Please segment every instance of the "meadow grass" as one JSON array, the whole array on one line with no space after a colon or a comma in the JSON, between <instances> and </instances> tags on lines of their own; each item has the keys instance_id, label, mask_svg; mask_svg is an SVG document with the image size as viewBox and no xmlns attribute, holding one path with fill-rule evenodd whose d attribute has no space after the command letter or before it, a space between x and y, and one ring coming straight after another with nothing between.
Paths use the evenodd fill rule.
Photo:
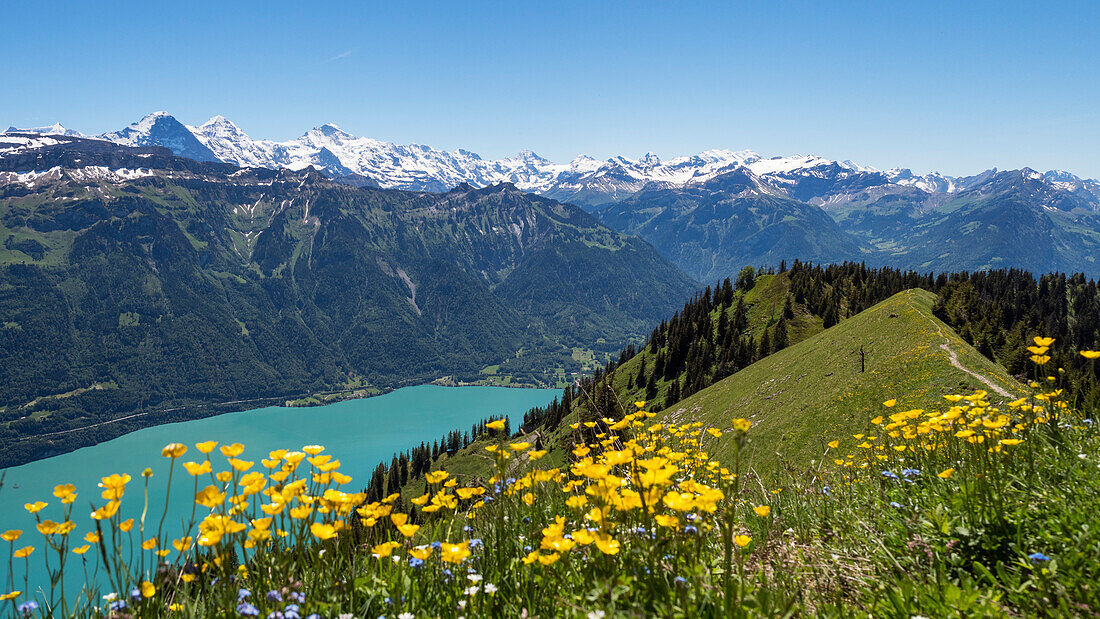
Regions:
<instances>
[{"instance_id":1,"label":"meadow grass","mask_svg":"<svg viewBox=\"0 0 1100 619\"><path fill-rule=\"evenodd\" d=\"M143 475L169 475L176 492L195 493L193 524L180 537L166 535L158 499L141 491L143 480L117 474L103 479L91 518L78 514L77 488L61 483L47 498L67 506L61 523L38 518L46 500L27 505L29 531L9 530L0 537L9 546L3 607L10 616L272 617L555 616L579 617L844 616L1090 616L1099 613L1100 534L1091 519L1100 509L1100 442L1091 412L1078 410L1062 401L1056 369L1047 374L1046 339L1032 347L1037 374L1026 395L997 407L983 390L945 395L937 408L907 408L905 393L876 405L856 433L827 437L819 464L767 484L743 458L760 428L735 413L718 426L693 420L673 425L645 410L643 401L624 418L572 423L572 454L552 468L528 440L494 434L478 444L490 462L491 476L436 470L428 474L422 494L366 502L364 494L344 491L353 482L321 445L272 452L257 461L245 459L242 445L166 445L161 463ZM59 577L53 590L32 596L20 590L28 554L46 552L53 572L107 573L111 588L64 592ZM118 508L122 501L144 501L143 518L122 521Z\"/></svg>"}]
</instances>

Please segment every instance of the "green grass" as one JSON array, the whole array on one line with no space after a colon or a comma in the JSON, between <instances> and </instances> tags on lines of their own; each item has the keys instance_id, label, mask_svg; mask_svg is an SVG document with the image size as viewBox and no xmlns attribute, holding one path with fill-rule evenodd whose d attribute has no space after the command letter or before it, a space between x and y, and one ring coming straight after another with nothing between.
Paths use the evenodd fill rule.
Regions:
<instances>
[{"instance_id":1,"label":"green grass","mask_svg":"<svg viewBox=\"0 0 1100 619\"><path fill-rule=\"evenodd\" d=\"M864 426L868 417L882 410L881 402L898 396L900 408L930 408L943 404L942 395L984 389L991 392L991 400L1005 399L972 376L952 366L944 344L957 354L959 363L1018 397L1024 388L1000 367L980 354L931 313L935 295L921 289L908 290L762 360L684 400L662 413L662 418L675 422L698 421L721 428L729 428L731 418L749 418L755 426L747 454L761 472L773 469L779 457L801 466L823 455L825 442L848 438ZM866 351L866 372L860 373L859 347Z\"/></svg>"}]
</instances>

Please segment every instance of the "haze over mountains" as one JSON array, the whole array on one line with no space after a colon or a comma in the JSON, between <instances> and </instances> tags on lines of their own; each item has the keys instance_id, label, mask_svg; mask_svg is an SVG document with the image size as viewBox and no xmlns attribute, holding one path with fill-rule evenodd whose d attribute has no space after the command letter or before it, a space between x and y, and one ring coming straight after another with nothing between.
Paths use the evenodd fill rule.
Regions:
<instances>
[{"instance_id":1,"label":"haze over mountains","mask_svg":"<svg viewBox=\"0 0 1100 619\"><path fill-rule=\"evenodd\" d=\"M811 156L765 158L751 151L712 150L664 161L651 153L637 160L619 156L601 161L582 155L567 164L553 163L528 150L502 160L486 160L464 149L451 152L415 144L404 146L352 135L329 123L310 130L299 138L283 142L254 139L220 115L199 126L188 127L165 112L157 112L125 128L95 137L128 146L164 146L177 155L201 161L220 161L242 167L299 170L312 167L343 184L442 193L462 184L476 188L511 182L517 189L578 205L617 230L640 236L697 281L707 281L732 275L744 264L772 264L796 258L818 262L858 261L921 270L1020 268L1037 272L1068 271L1100 276L1100 183L1065 171L991 170L960 178L937 173L918 175L907 169L878 170L857 164ZM48 135L75 135L74 131L59 124L24 131Z\"/></svg>"}]
</instances>

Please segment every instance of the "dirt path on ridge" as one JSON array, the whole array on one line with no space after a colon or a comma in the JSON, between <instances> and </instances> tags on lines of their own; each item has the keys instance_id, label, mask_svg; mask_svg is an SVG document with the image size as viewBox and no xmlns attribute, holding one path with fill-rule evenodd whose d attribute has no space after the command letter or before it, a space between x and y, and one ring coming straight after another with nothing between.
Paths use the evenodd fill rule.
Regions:
<instances>
[{"instance_id":1,"label":"dirt path on ridge","mask_svg":"<svg viewBox=\"0 0 1100 619\"><path fill-rule=\"evenodd\" d=\"M977 373L965 367L959 362L957 353L953 350L945 343L940 343L940 348L948 353L950 363L956 368L968 374L978 380L1003 397L1010 398L1015 397L1002 387L996 384L988 378ZM942 338L947 339L938 322L934 318L930 318L931 322L936 329L938 335ZM920 315L924 316L907 298L906 301L909 306Z\"/></svg>"}]
</instances>

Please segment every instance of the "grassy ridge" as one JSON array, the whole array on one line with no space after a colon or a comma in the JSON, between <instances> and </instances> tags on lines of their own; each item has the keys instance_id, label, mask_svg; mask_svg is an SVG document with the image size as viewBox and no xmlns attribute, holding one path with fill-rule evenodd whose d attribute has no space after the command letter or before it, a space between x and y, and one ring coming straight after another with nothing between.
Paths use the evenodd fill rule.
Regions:
<instances>
[{"instance_id":1,"label":"grassy ridge","mask_svg":"<svg viewBox=\"0 0 1100 619\"><path fill-rule=\"evenodd\" d=\"M824 331L768 357L690 397L661 414L671 422L699 421L722 428L730 416L750 418L754 424L753 439L747 452L761 471L773 468L777 454L796 465L806 464L823 453L829 437L846 436L863 428L869 411L879 410L881 402L905 393L899 405L910 408L931 408L941 403L940 395L984 389L991 392L991 398L1000 399L995 390L952 364L950 354L941 344L956 352L958 363L1019 398L1024 389L997 364L985 358L931 313L935 294L916 288L899 294ZM866 351L866 372L860 373L859 346Z\"/></svg>"},{"instance_id":2,"label":"grassy ridge","mask_svg":"<svg viewBox=\"0 0 1100 619\"><path fill-rule=\"evenodd\" d=\"M819 318L800 312L790 321L792 340L798 343L765 358L659 413L659 420L679 424L697 421L724 429L732 416L749 418L754 424L753 437L744 450L748 465L767 476L776 471L782 461L800 469L821 458L830 439L848 437L864 428L869 412L881 409L881 402L904 393L898 406L909 408L934 408L942 405L941 395L986 389L994 401L1006 399L989 386L951 363L951 350L960 365L1018 398L1025 389L998 364L986 358L931 313L935 294L917 288L899 294L824 331ZM790 281L783 276L762 276L755 287L743 293L751 325L763 329L781 312ZM477 443L441 460L434 465L471 480L491 476L491 460L483 452L484 443ZM575 436L569 425L579 419L574 412L558 428L540 429L550 462L557 467L565 462ZM644 360L652 368L654 354L647 348L618 368L612 385L625 403L644 399L644 388L627 389L627 382ZM862 343L866 352L866 371L861 374L858 351ZM419 494L423 480L410 482L411 491ZM669 381L661 381L660 399ZM720 450L715 454L721 459L731 455Z\"/></svg>"}]
</instances>

